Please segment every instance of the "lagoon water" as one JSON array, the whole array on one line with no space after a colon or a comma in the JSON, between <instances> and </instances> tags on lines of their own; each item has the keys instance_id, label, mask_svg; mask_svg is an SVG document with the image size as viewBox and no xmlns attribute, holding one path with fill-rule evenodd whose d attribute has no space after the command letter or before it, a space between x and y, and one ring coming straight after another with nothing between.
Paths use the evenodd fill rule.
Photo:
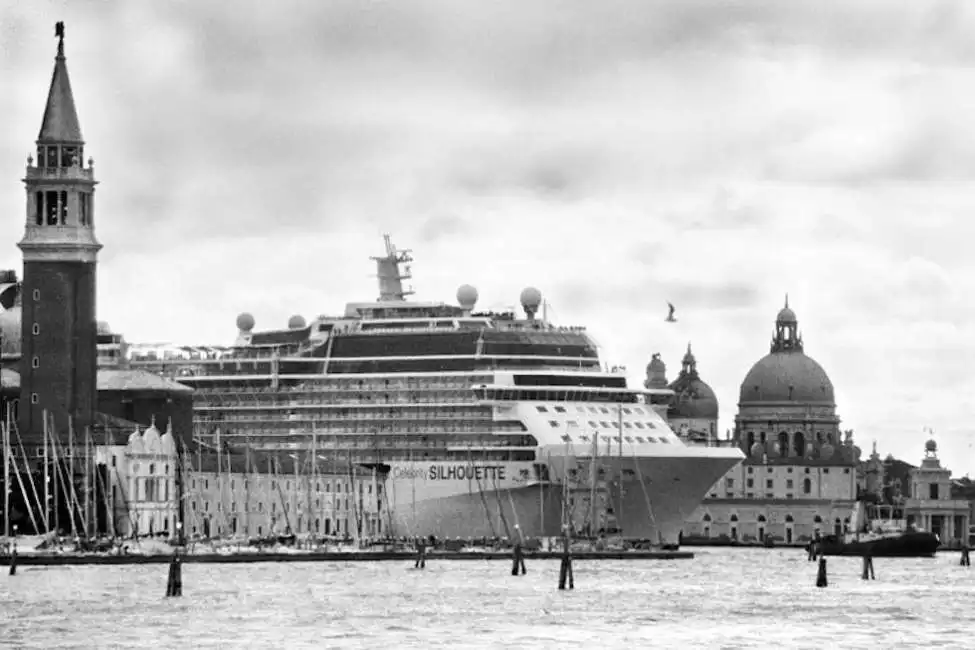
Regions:
<instances>
[{"instance_id":1,"label":"lagoon water","mask_svg":"<svg viewBox=\"0 0 975 650\"><path fill-rule=\"evenodd\" d=\"M589 648L637 647L656 648L975 648L972 602L975 597L975 568L960 568L958 553L944 553L933 559L875 559L876 581L860 581L860 558L828 558L829 587L815 588L817 567L801 549L695 549L695 560L574 562L576 590L557 591L558 561L528 561L528 575L512 578L508 561L429 561L424 571L400 562L221 565L185 565L183 598L164 599L167 565L115 567L20 567L14 578L0 573L0 647L22 648Z\"/></svg>"}]
</instances>

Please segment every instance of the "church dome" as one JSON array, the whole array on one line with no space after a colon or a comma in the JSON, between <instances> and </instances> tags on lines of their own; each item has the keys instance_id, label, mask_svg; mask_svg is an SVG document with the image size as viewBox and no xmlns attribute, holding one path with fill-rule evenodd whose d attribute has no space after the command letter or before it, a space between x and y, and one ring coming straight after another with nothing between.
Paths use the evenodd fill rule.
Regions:
<instances>
[{"instance_id":1,"label":"church dome","mask_svg":"<svg viewBox=\"0 0 975 650\"><path fill-rule=\"evenodd\" d=\"M138 427L128 438L128 443L129 451L133 453L142 453L144 450L143 439Z\"/></svg>"},{"instance_id":2,"label":"church dome","mask_svg":"<svg viewBox=\"0 0 975 650\"><path fill-rule=\"evenodd\" d=\"M682 361L682 368L678 378L668 387L676 393L667 417L671 419L699 419L718 420L718 403L715 393L707 383L700 379L696 366L696 360L689 345Z\"/></svg>"},{"instance_id":3,"label":"church dome","mask_svg":"<svg viewBox=\"0 0 975 650\"><path fill-rule=\"evenodd\" d=\"M817 402L834 403L834 390L831 382L825 371L815 360L801 352L788 352L784 353L772 353L759 360L749 371L740 388L740 403L771 402Z\"/></svg>"},{"instance_id":4,"label":"church dome","mask_svg":"<svg viewBox=\"0 0 975 650\"><path fill-rule=\"evenodd\" d=\"M22 349L22 332L21 328L22 314L22 309L19 305L0 312L0 351L4 354L20 354Z\"/></svg>"},{"instance_id":5,"label":"church dome","mask_svg":"<svg viewBox=\"0 0 975 650\"><path fill-rule=\"evenodd\" d=\"M161 436L160 431L156 428L154 418L150 426L143 435L143 443L146 453L159 453L161 450Z\"/></svg>"},{"instance_id":6,"label":"church dome","mask_svg":"<svg viewBox=\"0 0 975 650\"><path fill-rule=\"evenodd\" d=\"M771 346L770 353L753 365L741 385L739 404L779 402L835 404L833 386L825 370L813 359L805 354L795 314L786 304L776 319L776 331Z\"/></svg>"}]
</instances>

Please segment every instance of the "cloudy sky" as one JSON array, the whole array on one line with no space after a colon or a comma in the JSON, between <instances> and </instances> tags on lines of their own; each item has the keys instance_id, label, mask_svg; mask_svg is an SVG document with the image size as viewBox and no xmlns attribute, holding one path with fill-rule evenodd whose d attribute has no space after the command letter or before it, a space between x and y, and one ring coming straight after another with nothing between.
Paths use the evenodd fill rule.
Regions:
<instances>
[{"instance_id":1,"label":"cloudy sky","mask_svg":"<svg viewBox=\"0 0 975 650\"><path fill-rule=\"evenodd\" d=\"M414 251L417 297L452 301L459 283L477 285L483 307L512 306L525 285L539 286L559 323L588 325L609 362L627 365L636 384L652 352L661 351L673 377L688 340L721 403L723 430L732 425L741 379L768 348L774 317L788 291L810 354L824 366L835 384L839 413L865 450L877 439L880 449L917 463L929 425L954 473L975 472L975 299L975 221L975 2L955 1L786 3L715 0L478 2L386 1L168 3L139 0L73 4L0 1L0 262L16 269L24 216L23 166L38 131L55 52L54 21L66 21L68 63L88 153L96 160L98 236L105 245L100 264L99 314L132 341L229 343L239 311L252 311L260 328L282 326L291 314L339 313L345 302L376 297L370 256L381 253L383 232ZM668 299L678 307L678 324L663 323Z\"/></svg>"}]
</instances>

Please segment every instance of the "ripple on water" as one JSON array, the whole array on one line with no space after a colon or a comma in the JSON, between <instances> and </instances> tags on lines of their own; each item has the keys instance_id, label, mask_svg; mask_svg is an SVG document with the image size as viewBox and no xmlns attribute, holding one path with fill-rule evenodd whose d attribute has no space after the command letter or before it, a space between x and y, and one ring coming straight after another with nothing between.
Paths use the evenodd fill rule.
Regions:
<instances>
[{"instance_id":1,"label":"ripple on water","mask_svg":"<svg viewBox=\"0 0 975 650\"><path fill-rule=\"evenodd\" d=\"M414 570L411 563L337 564L184 565L184 597L164 599L166 566L22 568L15 577L0 576L0 623L4 643L23 648L95 647L122 648L194 647L371 648L392 643L404 647L496 648L501 647L610 647L625 643L657 648L843 647L850 648L971 647L967 605L973 572L957 566L957 556L946 554L932 560L874 560L878 580L861 582L858 558L830 558L828 589L814 588L817 564L808 562L802 549L701 549L695 561L575 563L576 590L560 592L556 589L558 562L529 560L527 576L510 577L508 562L430 562L425 570Z\"/></svg>"}]
</instances>

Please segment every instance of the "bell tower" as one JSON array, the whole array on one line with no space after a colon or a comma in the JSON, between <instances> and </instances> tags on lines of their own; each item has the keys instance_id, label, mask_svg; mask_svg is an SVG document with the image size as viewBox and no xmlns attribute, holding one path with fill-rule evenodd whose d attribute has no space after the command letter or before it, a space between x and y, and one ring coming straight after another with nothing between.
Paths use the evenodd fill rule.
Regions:
<instances>
[{"instance_id":1,"label":"bell tower","mask_svg":"<svg viewBox=\"0 0 975 650\"><path fill-rule=\"evenodd\" d=\"M84 145L64 55L64 24L56 24L57 52L48 97L36 145L36 161L29 155L25 178L27 205L24 237L18 245L23 255L21 390L19 408L20 433L32 444L41 444L45 411L58 433L65 435L70 423L80 435L91 425L96 404L97 343L96 336L96 259L101 246L95 237L93 196L96 183L92 159L84 163Z\"/></svg>"}]
</instances>

